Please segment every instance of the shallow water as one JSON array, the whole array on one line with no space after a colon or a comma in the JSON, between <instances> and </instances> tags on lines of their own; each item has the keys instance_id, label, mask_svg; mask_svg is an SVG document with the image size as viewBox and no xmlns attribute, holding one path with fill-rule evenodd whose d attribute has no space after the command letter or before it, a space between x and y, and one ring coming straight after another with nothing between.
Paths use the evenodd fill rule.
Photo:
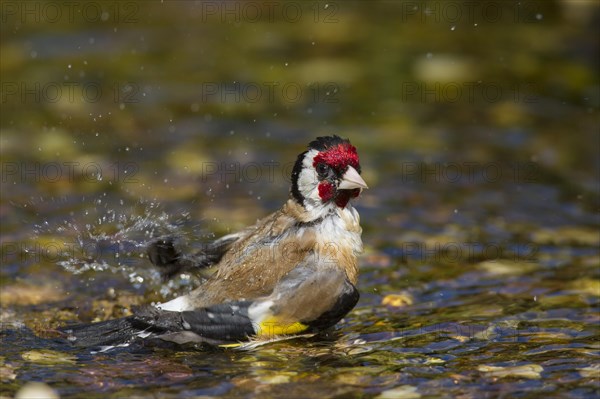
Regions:
<instances>
[{"instance_id":1,"label":"shallow water","mask_svg":"<svg viewBox=\"0 0 600 399\"><path fill-rule=\"evenodd\" d=\"M2 78L1 148L2 164L0 214L2 243L0 361L1 394L11 397L29 381L44 381L63 397L196 397L200 396L317 398L330 397L595 397L599 389L600 208L599 157L598 4L584 1L503 2L398 2L260 3L233 3L180 1L169 3L88 3L84 6L59 5L60 17L53 13L57 2L2 2L1 74ZM108 319L129 314L131 306L168 299L197 285L199 277L184 275L164 285L143 254L145 245L155 234L178 234L181 247L192 249L203 241L240 228L278 208L287 197L291 164L313 137L333 133L349 137L359 150L364 177L370 187L356 203L364 230L365 255L361 258L360 303L329 335L283 341L244 351L189 347L135 347L97 355L71 349L56 337L55 329L68 323Z\"/></svg>"}]
</instances>

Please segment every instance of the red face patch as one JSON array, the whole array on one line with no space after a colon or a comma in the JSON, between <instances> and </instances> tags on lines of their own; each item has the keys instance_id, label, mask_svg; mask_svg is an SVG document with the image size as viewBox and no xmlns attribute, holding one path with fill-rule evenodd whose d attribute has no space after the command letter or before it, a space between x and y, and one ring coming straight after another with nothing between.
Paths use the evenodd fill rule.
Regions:
<instances>
[{"instance_id":1,"label":"red face patch","mask_svg":"<svg viewBox=\"0 0 600 399\"><path fill-rule=\"evenodd\" d=\"M319 163L323 163L341 172L346 170L349 165L356 169L359 169L359 158L355 147L348 143L344 143L328 149L317 154L314 159L313 166L315 166Z\"/></svg>"},{"instance_id":2,"label":"red face patch","mask_svg":"<svg viewBox=\"0 0 600 399\"><path fill-rule=\"evenodd\" d=\"M334 195L335 191L335 190L334 186L330 183L326 181L322 181L324 182L319 183L318 188L319 196L323 202L326 202L332 199Z\"/></svg>"},{"instance_id":3,"label":"red face patch","mask_svg":"<svg viewBox=\"0 0 600 399\"><path fill-rule=\"evenodd\" d=\"M319 183L318 188L319 197L320 197L323 203L325 203L333 199L339 208L344 208L347 204L351 198L357 197L360 193L360 189L344 190L336 190L334 185L327 181L323 181Z\"/></svg>"}]
</instances>

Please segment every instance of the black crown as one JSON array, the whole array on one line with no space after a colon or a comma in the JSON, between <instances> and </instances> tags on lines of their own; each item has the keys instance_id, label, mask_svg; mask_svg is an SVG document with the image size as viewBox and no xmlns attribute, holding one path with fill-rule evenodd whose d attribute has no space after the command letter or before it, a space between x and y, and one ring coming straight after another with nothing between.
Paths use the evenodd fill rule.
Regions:
<instances>
[{"instance_id":1,"label":"black crown","mask_svg":"<svg viewBox=\"0 0 600 399\"><path fill-rule=\"evenodd\" d=\"M318 151L323 151L329 148L334 147L340 144L350 144L350 141L348 139L344 139L336 135L328 136L318 137L308 145L310 149L314 149Z\"/></svg>"}]
</instances>

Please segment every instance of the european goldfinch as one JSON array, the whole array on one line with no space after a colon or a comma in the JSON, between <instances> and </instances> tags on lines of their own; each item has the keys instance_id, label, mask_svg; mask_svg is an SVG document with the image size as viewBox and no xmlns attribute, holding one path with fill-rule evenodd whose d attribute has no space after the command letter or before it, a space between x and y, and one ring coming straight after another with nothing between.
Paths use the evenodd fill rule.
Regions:
<instances>
[{"instance_id":1,"label":"european goldfinch","mask_svg":"<svg viewBox=\"0 0 600 399\"><path fill-rule=\"evenodd\" d=\"M368 186L360 175L359 158L355 147L347 140L334 135L317 139L309 143L308 150L299 154L292 172L290 196L282 208L240 232L228 235L204 246L202 251L193 255L182 255L175 249L171 239L157 239L148 246L148 257L168 277L185 270L197 270L213 266L217 270L195 290L167 302L135 309L133 316L91 324L70 327L65 331L73 345L110 347L127 344L135 339L156 338L177 343L202 342L213 344L234 343L251 339L266 339L293 334L318 332L333 326L355 306L360 296L356 287L358 274L357 257L362 251L361 230L358 213L349 202Z\"/></svg>"}]
</instances>

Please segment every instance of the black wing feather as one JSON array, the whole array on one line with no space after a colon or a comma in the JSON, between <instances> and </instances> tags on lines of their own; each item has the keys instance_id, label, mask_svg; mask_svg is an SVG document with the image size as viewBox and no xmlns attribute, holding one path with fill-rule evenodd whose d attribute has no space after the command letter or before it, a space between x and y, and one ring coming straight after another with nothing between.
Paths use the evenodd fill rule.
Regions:
<instances>
[{"instance_id":1,"label":"black wing feather","mask_svg":"<svg viewBox=\"0 0 600 399\"><path fill-rule=\"evenodd\" d=\"M228 236L212 242L205 244L202 249L195 254L191 255L185 255L181 253L175 248L175 237L157 238L148 245L147 254L150 260L155 266L159 267L163 279L167 280L180 273L187 271L191 271L203 269L209 267L218 263L234 242L238 240L238 236Z\"/></svg>"}]
</instances>

